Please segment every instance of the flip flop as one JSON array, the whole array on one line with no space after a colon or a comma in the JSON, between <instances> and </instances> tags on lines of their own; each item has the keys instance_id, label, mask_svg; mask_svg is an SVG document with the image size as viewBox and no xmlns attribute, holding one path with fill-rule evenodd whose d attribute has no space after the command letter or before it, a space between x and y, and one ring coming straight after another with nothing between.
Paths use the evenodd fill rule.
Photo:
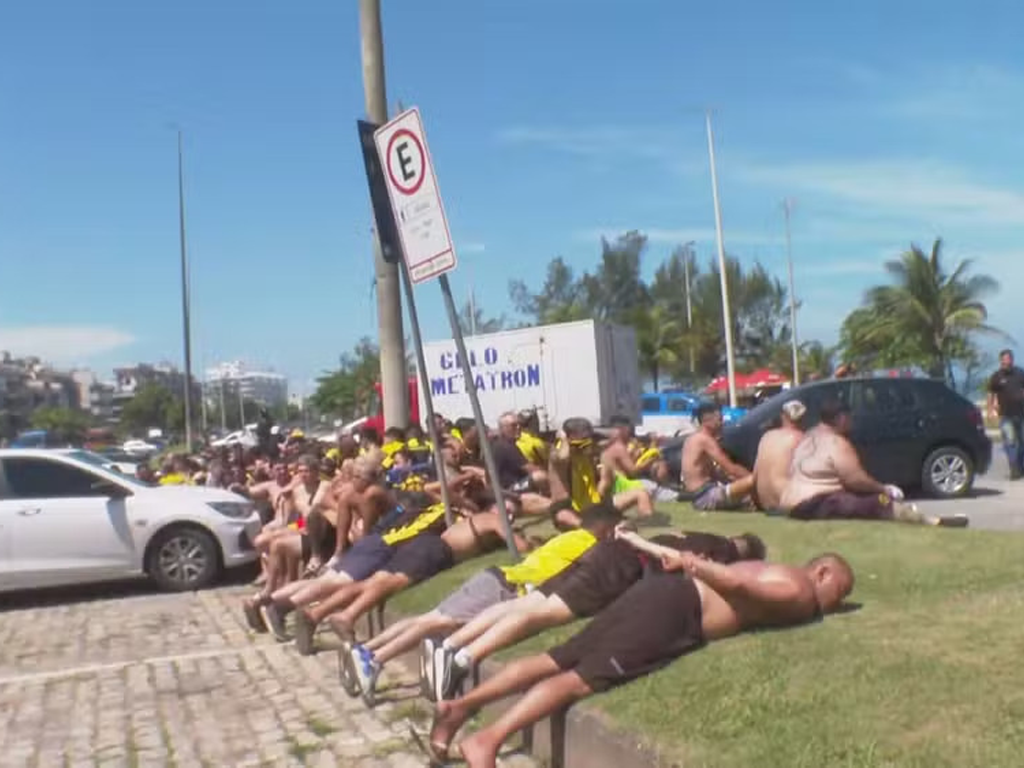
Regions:
<instances>
[{"instance_id":1,"label":"flip flop","mask_svg":"<svg viewBox=\"0 0 1024 768\"><path fill-rule=\"evenodd\" d=\"M434 749L434 745L426 738L416 730L412 723L407 723L408 731L418 749L420 750L427 759L430 768L445 768L455 763L451 761L439 758Z\"/></svg>"},{"instance_id":2,"label":"flip flop","mask_svg":"<svg viewBox=\"0 0 1024 768\"><path fill-rule=\"evenodd\" d=\"M355 671L352 667L351 656L352 643L348 642L344 642L338 652L339 680L346 694L353 698L360 696L361 690Z\"/></svg>"},{"instance_id":3,"label":"flip flop","mask_svg":"<svg viewBox=\"0 0 1024 768\"><path fill-rule=\"evenodd\" d=\"M947 516L940 516L938 519L938 523L939 527L944 527L963 528L969 526L969 518L963 513Z\"/></svg>"}]
</instances>

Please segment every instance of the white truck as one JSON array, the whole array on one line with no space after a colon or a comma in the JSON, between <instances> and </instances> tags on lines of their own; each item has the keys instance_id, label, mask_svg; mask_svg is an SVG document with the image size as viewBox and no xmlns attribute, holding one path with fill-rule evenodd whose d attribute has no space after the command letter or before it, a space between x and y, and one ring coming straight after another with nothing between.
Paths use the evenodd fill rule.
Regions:
<instances>
[{"instance_id":1,"label":"white truck","mask_svg":"<svg viewBox=\"0 0 1024 768\"><path fill-rule=\"evenodd\" d=\"M542 430L557 430L568 417L585 417L596 426L607 425L613 415L624 415L639 425L641 390L635 335L632 328L586 320L575 322L525 328L469 337L465 341L485 421L493 427L503 412L536 409ZM454 339L425 343L424 348L428 376L419 381L419 413L425 415L424 387L430 387L435 411L452 420L473 415Z\"/></svg>"}]
</instances>

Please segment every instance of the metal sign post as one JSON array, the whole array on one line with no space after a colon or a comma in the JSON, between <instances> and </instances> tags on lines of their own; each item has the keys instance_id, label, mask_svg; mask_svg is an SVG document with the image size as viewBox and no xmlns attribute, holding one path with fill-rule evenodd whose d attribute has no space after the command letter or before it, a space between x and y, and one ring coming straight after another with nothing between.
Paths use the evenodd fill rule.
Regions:
<instances>
[{"instance_id":1,"label":"metal sign post","mask_svg":"<svg viewBox=\"0 0 1024 768\"><path fill-rule=\"evenodd\" d=\"M373 133L378 159L378 172L387 187L392 217L404 258L410 298L413 285L438 276L446 307L481 442L481 450L502 522L508 548L514 559L519 557L490 447L471 367L447 276L458 264L419 112L415 107L403 112ZM421 386L424 390L425 400L431 410L430 389L417 320L410 300L410 318L414 327ZM433 417L428 415L433 430Z\"/></svg>"},{"instance_id":2,"label":"metal sign post","mask_svg":"<svg viewBox=\"0 0 1024 768\"><path fill-rule=\"evenodd\" d=\"M363 121L357 121L357 127L361 143L379 240L386 261L398 263L406 297L420 381L426 382L427 372L413 288L408 268L401 254L402 250L393 215L388 199L384 174L374 140L374 133L380 126ZM433 449L433 454L445 512L446 525L452 525L453 519L440 436L435 424L432 393L429 387L424 386L423 391L428 430Z\"/></svg>"}]
</instances>

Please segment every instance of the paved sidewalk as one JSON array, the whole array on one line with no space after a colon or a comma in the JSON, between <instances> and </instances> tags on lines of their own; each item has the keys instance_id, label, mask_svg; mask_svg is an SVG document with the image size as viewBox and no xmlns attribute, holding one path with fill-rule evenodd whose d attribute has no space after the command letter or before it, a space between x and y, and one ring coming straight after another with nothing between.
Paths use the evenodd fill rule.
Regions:
<instances>
[{"instance_id":1,"label":"paved sidewalk","mask_svg":"<svg viewBox=\"0 0 1024 768\"><path fill-rule=\"evenodd\" d=\"M351 766L355 768L417 768L426 764L406 733L410 721L423 729L431 711L405 668L389 669L377 707L372 711L345 695L337 681L336 654L328 651L307 659L264 635L252 636L242 624L238 604L244 589L231 587L194 594L172 595L147 594L135 588L114 598L84 599L72 592L38 600L22 594L0 619L0 766L212 766ZM509 756L500 763L507 768L526 768L536 764L524 756ZM85 597L103 594L102 588L90 588Z\"/></svg>"}]
</instances>

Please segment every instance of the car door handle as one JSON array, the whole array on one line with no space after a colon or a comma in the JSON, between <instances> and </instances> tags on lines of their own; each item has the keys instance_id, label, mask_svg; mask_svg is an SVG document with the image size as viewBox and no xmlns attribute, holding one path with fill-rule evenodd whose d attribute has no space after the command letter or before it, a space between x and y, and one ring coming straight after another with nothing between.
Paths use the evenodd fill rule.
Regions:
<instances>
[{"instance_id":1,"label":"car door handle","mask_svg":"<svg viewBox=\"0 0 1024 768\"><path fill-rule=\"evenodd\" d=\"M25 508L18 511L17 514L20 516L28 517L33 516L40 514L42 510L39 506L35 508Z\"/></svg>"}]
</instances>

